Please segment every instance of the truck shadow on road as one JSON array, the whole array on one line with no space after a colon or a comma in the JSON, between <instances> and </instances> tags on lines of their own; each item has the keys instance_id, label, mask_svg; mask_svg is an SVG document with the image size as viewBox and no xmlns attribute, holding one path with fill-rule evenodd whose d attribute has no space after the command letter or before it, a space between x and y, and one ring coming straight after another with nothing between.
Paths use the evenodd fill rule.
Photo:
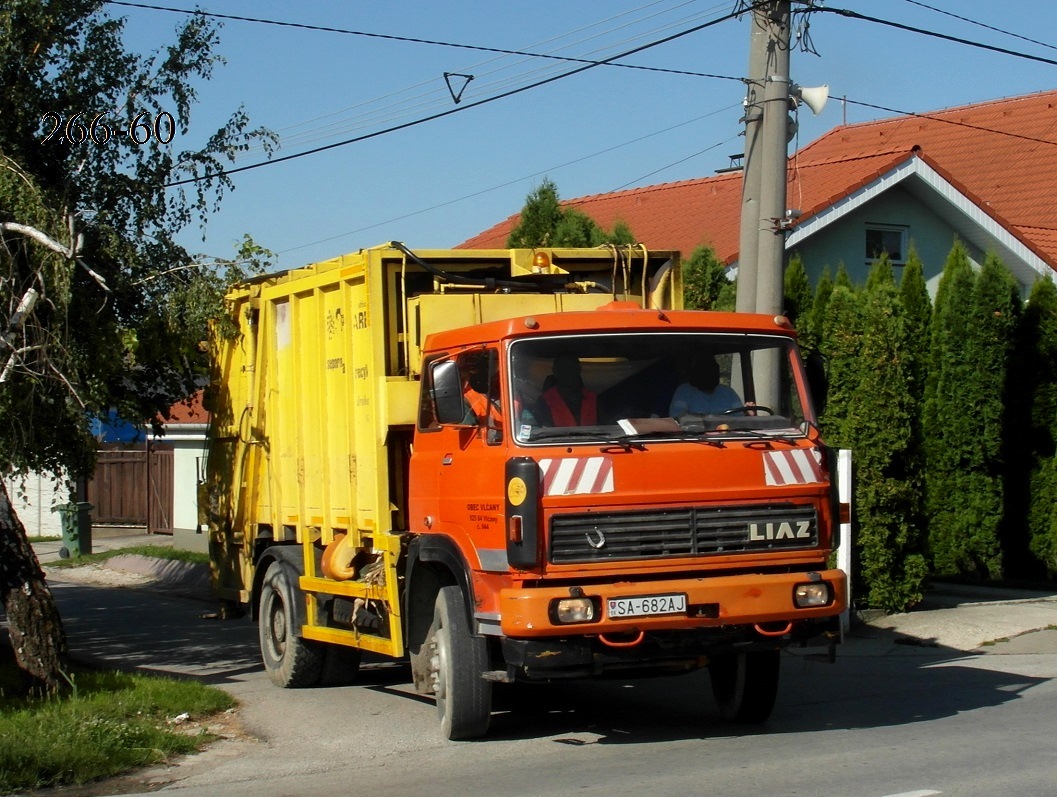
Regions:
<instances>
[{"instance_id":1,"label":"truck shadow on road","mask_svg":"<svg viewBox=\"0 0 1057 797\"><path fill-rule=\"evenodd\" d=\"M795 654L784 654L778 699L771 719L760 725L734 725L723 721L713 700L709 678L705 670L681 676L650 679L514 686L497 689L489 740L555 737L554 741L569 744L630 744L680 740L891 727L930 721L1016 701L1022 692L1050 679L1005 670L1009 657L989 657L936 648L879 656L859 656L851 648L833 664L816 662Z\"/></svg>"}]
</instances>

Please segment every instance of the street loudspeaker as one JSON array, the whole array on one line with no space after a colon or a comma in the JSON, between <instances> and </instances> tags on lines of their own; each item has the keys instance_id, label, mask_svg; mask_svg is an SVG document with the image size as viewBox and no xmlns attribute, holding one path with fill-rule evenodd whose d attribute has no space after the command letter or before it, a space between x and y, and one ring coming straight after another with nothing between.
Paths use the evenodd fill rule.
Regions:
<instances>
[{"instance_id":1,"label":"street loudspeaker","mask_svg":"<svg viewBox=\"0 0 1057 797\"><path fill-rule=\"evenodd\" d=\"M799 89L799 99L810 108L814 115L818 115L824 107L829 97L829 88L827 84L819 87L803 87Z\"/></svg>"}]
</instances>

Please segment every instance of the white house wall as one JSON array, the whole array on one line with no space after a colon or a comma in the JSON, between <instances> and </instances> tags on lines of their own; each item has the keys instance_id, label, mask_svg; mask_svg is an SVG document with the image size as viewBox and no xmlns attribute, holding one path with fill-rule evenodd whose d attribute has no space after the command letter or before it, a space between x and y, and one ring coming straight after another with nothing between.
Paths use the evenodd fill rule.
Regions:
<instances>
[{"instance_id":1,"label":"white house wall","mask_svg":"<svg viewBox=\"0 0 1057 797\"><path fill-rule=\"evenodd\" d=\"M25 527L29 537L62 535L61 522L58 513L51 510L54 505L69 503L69 491L62 482L57 488L52 477L44 474L31 474L24 479L5 478L4 483L15 511Z\"/></svg>"}]
</instances>

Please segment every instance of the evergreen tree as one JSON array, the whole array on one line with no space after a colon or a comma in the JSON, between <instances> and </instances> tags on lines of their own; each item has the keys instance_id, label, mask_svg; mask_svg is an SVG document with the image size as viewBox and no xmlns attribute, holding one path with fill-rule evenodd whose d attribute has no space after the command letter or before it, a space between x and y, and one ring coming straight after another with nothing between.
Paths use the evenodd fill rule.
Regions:
<instances>
[{"instance_id":1,"label":"evergreen tree","mask_svg":"<svg viewBox=\"0 0 1057 797\"><path fill-rule=\"evenodd\" d=\"M825 266L818 282L807 321L801 334L806 334L813 345L814 350L819 350L822 345L822 338L824 333L826 317L828 310L828 304L834 285L829 266Z\"/></svg>"},{"instance_id":2,"label":"evergreen tree","mask_svg":"<svg viewBox=\"0 0 1057 797\"><path fill-rule=\"evenodd\" d=\"M563 208L561 216L549 238L548 245L559 247L595 247L607 242L608 236L589 216L575 208Z\"/></svg>"},{"instance_id":3,"label":"evergreen tree","mask_svg":"<svg viewBox=\"0 0 1057 797\"><path fill-rule=\"evenodd\" d=\"M996 254L987 254L976 282L971 313L975 322L968 343L976 366L971 389L966 392L967 406L975 408L974 416L978 425L977 459L972 502L976 513L974 533L968 542L969 574L994 579L1003 577L1003 520L1005 505L1006 462L1004 456L1007 444L1006 426L1011 420L1005 410L1014 334L1021 310L1018 286ZM1016 534L1025 534L1024 529L1017 529Z\"/></svg>"},{"instance_id":4,"label":"evergreen tree","mask_svg":"<svg viewBox=\"0 0 1057 797\"><path fill-rule=\"evenodd\" d=\"M840 286L855 290L855 286L851 279L843 262L839 262L836 277L834 281L834 287Z\"/></svg>"},{"instance_id":5,"label":"evergreen tree","mask_svg":"<svg viewBox=\"0 0 1057 797\"><path fill-rule=\"evenodd\" d=\"M507 246L513 248L530 248L540 246L575 247L593 247L608 243L623 245L635 243L634 236L626 222L617 221L613 233L608 233L586 214L575 208L562 206L556 184L546 177L539 187L530 192L521 211L518 223L508 236Z\"/></svg>"},{"instance_id":6,"label":"evergreen tree","mask_svg":"<svg viewBox=\"0 0 1057 797\"><path fill-rule=\"evenodd\" d=\"M855 484L857 573L854 580L864 586L868 605L888 611L902 611L920 601L927 570L918 520L922 512L918 473L915 420L919 404L908 389L907 354L909 341L906 314L886 255L872 267L865 290L860 294L860 316L853 410L848 413L843 430L844 444L853 449L856 474Z\"/></svg>"},{"instance_id":7,"label":"evergreen tree","mask_svg":"<svg viewBox=\"0 0 1057 797\"><path fill-rule=\"evenodd\" d=\"M970 574L985 575L999 556L997 534L993 529L994 495L984 471L983 425L977 415L977 402L984 400L985 375L978 360L983 337L974 330L981 321L976 315L977 281L963 244L957 241L949 254L937 293L931 329L930 356L931 367L927 385L925 416L929 542L935 573L942 576ZM991 382L991 389L1001 391L1001 381Z\"/></svg>"},{"instance_id":8,"label":"evergreen tree","mask_svg":"<svg viewBox=\"0 0 1057 797\"><path fill-rule=\"evenodd\" d=\"M550 245L551 239L563 216L563 212L556 184L546 177L539 187L530 192L520 213L519 221L508 237L507 246L513 248L528 248L536 246Z\"/></svg>"},{"instance_id":9,"label":"evergreen tree","mask_svg":"<svg viewBox=\"0 0 1057 797\"><path fill-rule=\"evenodd\" d=\"M717 305L723 289L731 284L726 275L725 269L710 246L698 246L692 253L689 259L683 263L683 283L684 305L686 309L705 310L719 309Z\"/></svg>"},{"instance_id":10,"label":"evergreen tree","mask_svg":"<svg viewBox=\"0 0 1057 797\"><path fill-rule=\"evenodd\" d=\"M857 356L861 334L862 318L858 295L850 285L841 284L833 287L828 300L820 349L828 364L828 399L825 413L820 420L828 444L838 448L851 448L851 441L847 425L856 408L858 385L860 380Z\"/></svg>"},{"instance_id":11,"label":"evergreen tree","mask_svg":"<svg viewBox=\"0 0 1057 797\"><path fill-rule=\"evenodd\" d=\"M1057 287L1050 279L1040 279L1034 284L1020 323L1009 382L1015 388L1008 392L1006 411L1012 422L1006 432L1010 447L1007 457L1006 531L1004 539L1008 576L1033 579L1057 574L1057 537L1054 533L1055 508L1057 504L1057 356Z\"/></svg>"},{"instance_id":12,"label":"evergreen tree","mask_svg":"<svg viewBox=\"0 0 1057 797\"><path fill-rule=\"evenodd\" d=\"M918 404L924 404L926 375L928 370L929 330L932 307L924 277L924 268L914 246L911 244L900 284L900 294L905 315L907 328L908 376L908 387ZM921 412L918 412L918 424L920 428Z\"/></svg>"},{"instance_id":13,"label":"evergreen tree","mask_svg":"<svg viewBox=\"0 0 1057 797\"><path fill-rule=\"evenodd\" d=\"M800 333L801 345L807 348L803 334L807 317L810 313L813 299L810 285L803 262L799 254L794 254L790 260L784 272L784 311L786 316Z\"/></svg>"}]
</instances>

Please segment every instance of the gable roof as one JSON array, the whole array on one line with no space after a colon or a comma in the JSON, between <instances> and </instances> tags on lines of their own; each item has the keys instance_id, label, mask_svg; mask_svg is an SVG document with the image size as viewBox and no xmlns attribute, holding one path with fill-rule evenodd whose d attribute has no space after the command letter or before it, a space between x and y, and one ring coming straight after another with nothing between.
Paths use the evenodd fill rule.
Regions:
<instances>
[{"instance_id":1,"label":"gable roof","mask_svg":"<svg viewBox=\"0 0 1057 797\"><path fill-rule=\"evenodd\" d=\"M804 147L787 161L787 204L803 212L786 244L793 245L826 219L836 218L829 211L855 198L863 202L895 181L910 180L910 191L943 214L960 233L970 238L975 223L986 218L992 233L983 249L992 248L996 237L1000 254L1021 253L1025 268L1037 272L1057 269L1057 90L942 110L925 115L907 116L838 127ZM637 237L649 246L678 249L688 255L698 244L710 244L722 262L731 264L737 261L742 177L741 172L579 198L562 203L582 210L608 230L618 219L627 222ZM502 247L518 220L517 214L461 244L459 248Z\"/></svg>"}]
</instances>

